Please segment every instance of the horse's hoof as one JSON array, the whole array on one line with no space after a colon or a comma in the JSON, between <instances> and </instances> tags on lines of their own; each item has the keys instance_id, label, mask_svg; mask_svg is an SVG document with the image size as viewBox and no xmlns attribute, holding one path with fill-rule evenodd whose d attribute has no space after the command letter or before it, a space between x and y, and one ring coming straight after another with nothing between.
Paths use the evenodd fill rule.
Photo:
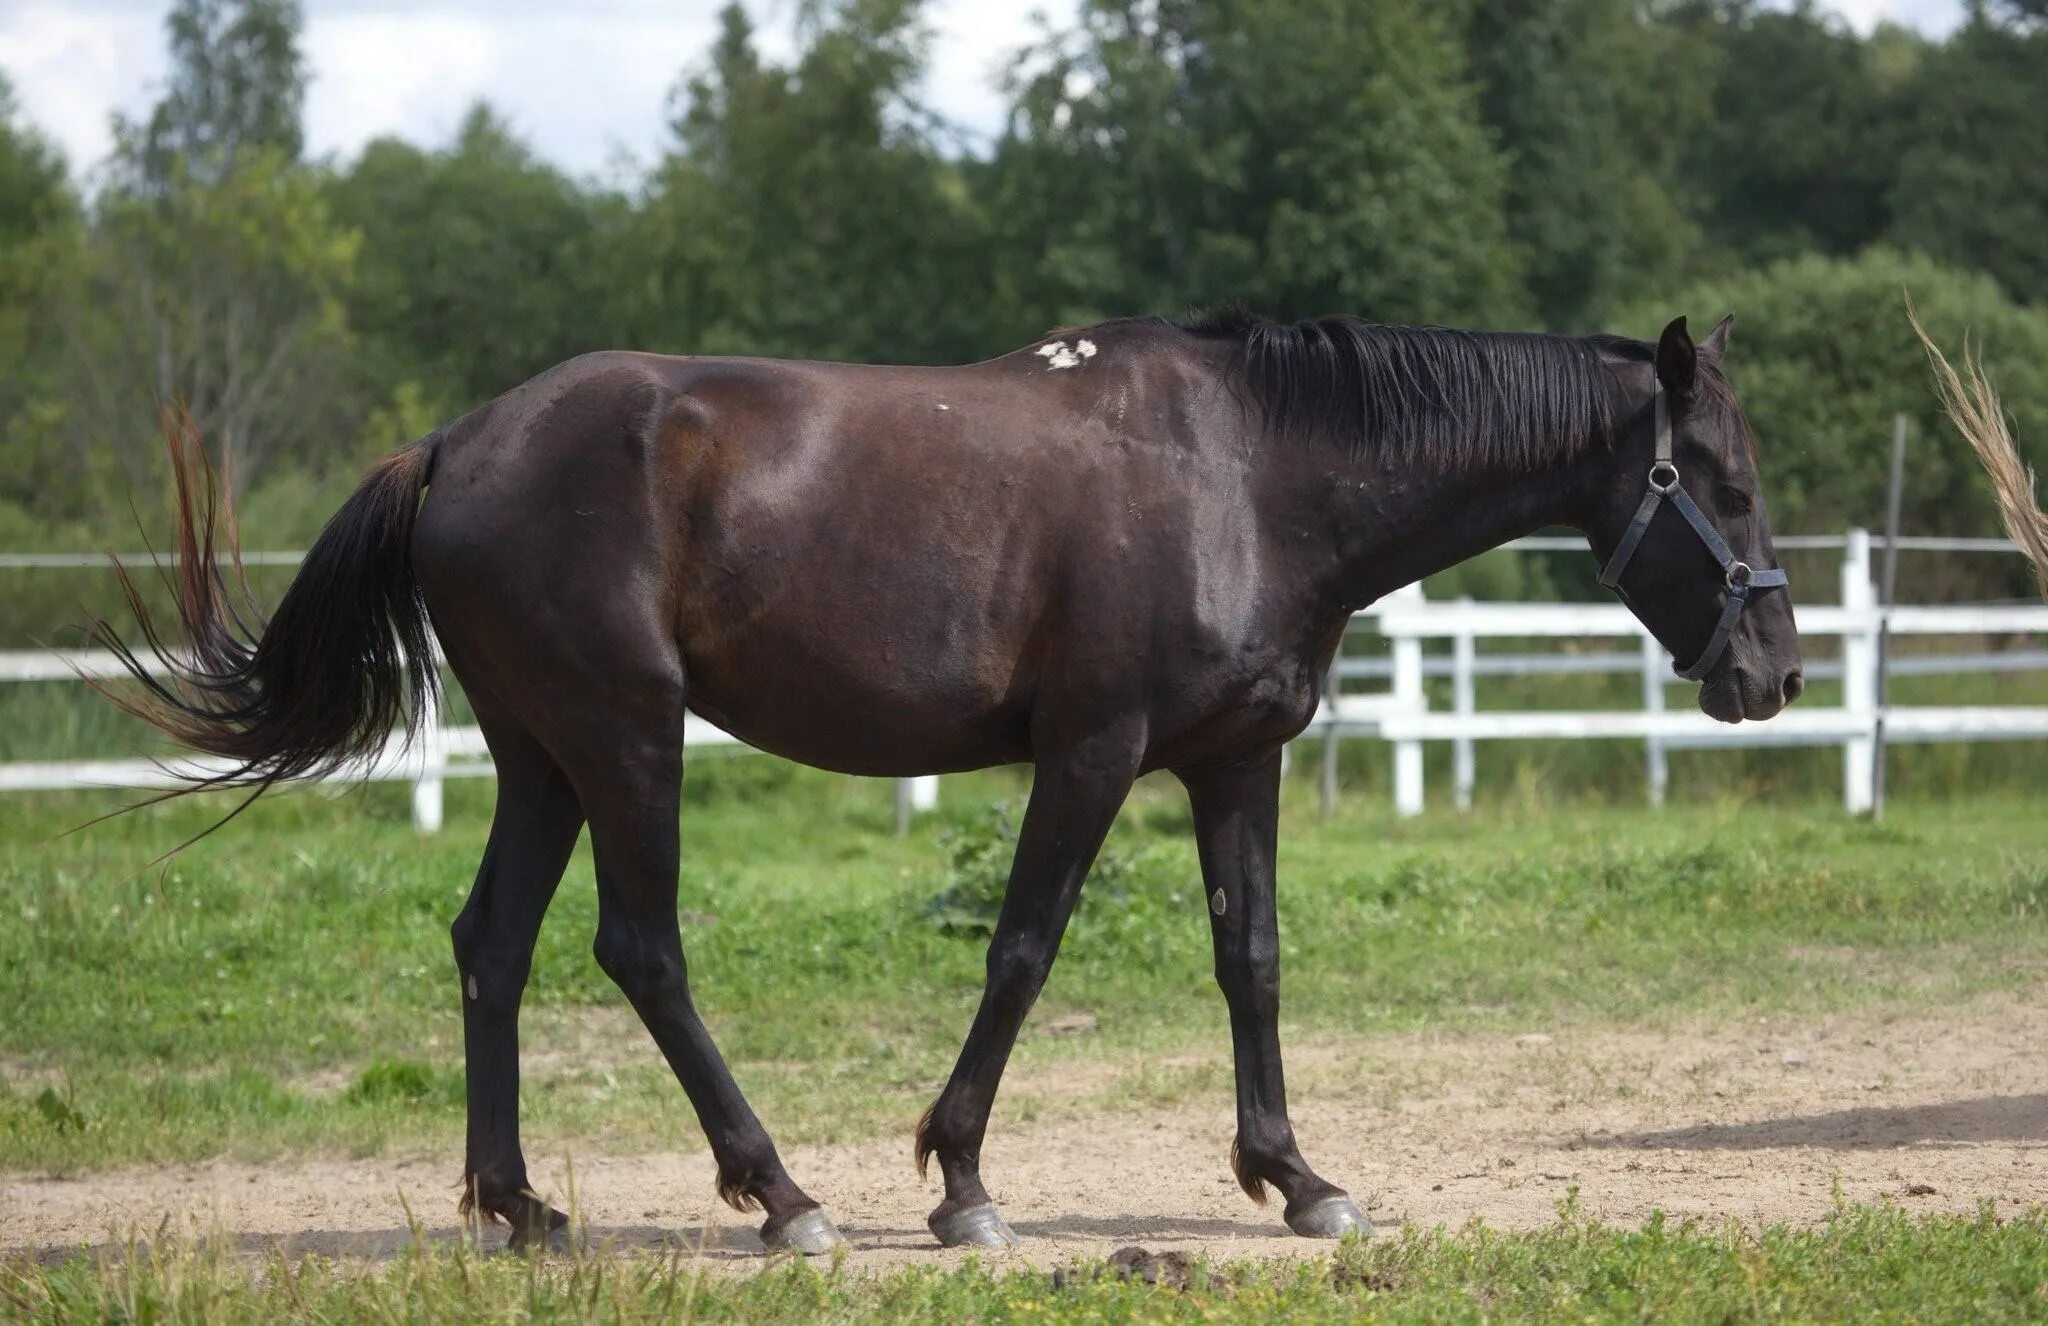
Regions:
<instances>
[{"instance_id":1,"label":"horse's hoof","mask_svg":"<svg viewBox=\"0 0 2048 1326\"><path fill-rule=\"evenodd\" d=\"M827 1255L837 1248L845 1246L847 1241L821 1207L811 1207L779 1222L772 1220L763 1225L759 1235L770 1252L792 1251L807 1256Z\"/></svg>"},{"instance_id":2,"label":"horse's hoof","mask_svg":"<svg viewBox=\"0 0 2048 1326\"><path fill-rule=\"evenodd\" d=\"M550 1211L548 1228L544 1231L532 1230L523 1226L515 1226L503 1249L507 1254L556 1255L568 1255L574 1251L567 1218L563 1213Z\"/></svg>"},{"instance_id":3,"label":"horse's hoof","mask_svg":"<svg viewBox=\"0 0 2048 1326\"><path fill-rule=\"evenodd\" d=\"M943 1203L928 1219L928 1226L942 1245L949 1247L976 1247L1005 1250L1017 1247L1021 1241L991 1202L970 1207L950 1210Z\"/></svg>"},{"instance_id":4,"label":"horse's hoof","mask_svg":"<svg viewBox=\"0 0 2048 1326\"><path fill-rule=\"evenodd\" d=\"M1286 1223L1294 1233L1305 1238L1324 1239L1339 1239L1355 1234L1361 1237L1372 1237L1375 1228L1356 1203L1346 1195L1338 1194L1317 1201L1297 1211L1286 1212Z\"/></svg>"}]
</instances>

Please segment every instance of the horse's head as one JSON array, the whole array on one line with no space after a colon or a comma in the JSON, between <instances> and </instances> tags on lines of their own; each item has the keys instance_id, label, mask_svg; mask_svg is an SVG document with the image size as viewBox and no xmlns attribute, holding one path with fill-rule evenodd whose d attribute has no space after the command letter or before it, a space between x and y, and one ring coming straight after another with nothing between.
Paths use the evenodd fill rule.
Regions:
<instances>
[{"instance_id":1,"label":"horse's head","mask_svg":"<svg viewBox=\"0 0 2048 1326\"><path fill-rule=\"evenodd\" d=\"M1755 440L1737 398L1720 371L1732 315L1695 347L1682 317L1665 328L1650 364L1632 360L1614 365L1622 387L1613 464L1598 486L1587 532L1603 564L1602 581L1616 590L1647 629L1672 653L1682 676L1702 682L1698 705L1711 717L1729 723L1772 718L1804 689L1799 644L1783 572L1779 571L1758 479Z\"/></svg>"}]
</instances>

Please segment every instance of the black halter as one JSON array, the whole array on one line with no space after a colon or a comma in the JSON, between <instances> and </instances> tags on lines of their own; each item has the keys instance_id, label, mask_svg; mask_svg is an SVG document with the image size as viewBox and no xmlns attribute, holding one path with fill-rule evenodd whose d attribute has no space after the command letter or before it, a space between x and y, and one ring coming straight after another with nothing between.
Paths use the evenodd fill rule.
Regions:
<instances>
[{"instance_id":1,"label":"black halter","mask_svg":"<svg viewBox=\"0 0 2048 1326\"><path fill-rule=\"evenodd\" d=\"M1661 381L1654 384L1655 456L1648 477L1648 491L1620 542L1599 576L1600 583L1627 598L1618 583L1662 503L1668 500L1685 519L1723 569L1728 597L1712 636L1696 660L1678 674L1688 681L1702 680L1719 659L1740 616L1755 592L1787 587L1787 573L1781 569L1755 570L1736 557L1694 501L1681 486L1673 457L1673 439L1668 407Z\"/></svg>"}]
</instances>

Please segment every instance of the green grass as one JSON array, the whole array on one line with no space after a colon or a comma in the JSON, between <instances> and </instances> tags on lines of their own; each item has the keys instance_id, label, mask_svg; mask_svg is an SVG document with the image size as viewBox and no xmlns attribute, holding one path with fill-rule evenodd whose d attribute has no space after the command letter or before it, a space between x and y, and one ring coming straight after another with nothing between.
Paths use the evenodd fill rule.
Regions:
<instances>
[{"instance_id":1,"label":"green grass","mask_svg":"<svg viewBox=\"0 0 2048 1326\"><path fill-rule=\"evenodd\" d=\"M159 872L144 863L204 825L222 804L160 807L60 838L99 803L80 796L9 800L0 813L0 1168L66 1171L125 1163L460 1145L460 1006L445 927L462 903L488 821L488 785L453 786L448 829L424 840L409 828L402 788L273 796ZM1281 858L1286 1033L1296 1042L1406 1029L1667 1023L1765 1010L1915 1009L2038 984L2048 920L2048 822L2021 798L1901 804L1884 827L1847 820L1826 803L1693 805L1663 814L1505 799L1483 814L1394 822L1376 798L1352 797L1334 822L1318 823L1308 783L1291 784ZM698 759L684 814L683 909L697 999L755 1104L785 1142L846 1140L905 1129L942 1082L980 991L982 942L931 912L953 877L947 835L985 836L990 803L1022 798L1022 776L1003 772L948 781L945 813L904 840L890 835L887 787L748 757ZM1078 1091L1059 1085L1064 1065L1094 1059L1126 1066L1227 1044L1182 793L1168 780L1147 780L1113 835L1114 887L1090 891L1036 1016L1090 1011L1096 1032L1063 1040L1026 1034L1004 1111L1081 1111L1228 1088L1216 1071L1142 1074ZM524 1029L538 1056L524 1079L530 1140L584 1149L701 1145L679 1091L588 953L596 914L587 848L580 850L541 936Z\"/></svg>"},{"instance_id":2,"label":"green grass","mask_svg":"<svg viewBox=\"0 0 2048 1326\"><path fill-rule=\"evenodd\" d=\"M1553 1227L1511 1235L1476 1226L1453 1232L1410 1230L1300 1263L1154 1265L1151 1280L1093 1262L1054 1271L924 1267L869 1275L799 1264L736 1275L705 1269L680 1252L672 1257L595 1255L538 1263L453 1249L408 1251L386 1266L272 1256L256 1265L224 1244L135 1245L50 1266L0 1264L0 1313L20 1321L202 1322L214 1326L280 1321L608 1322L747 1321L832 1322L1465 1322L1537 1320L1600 1322L1722 1323L1768 1320L1885 1322L2038 1321L2048 1310L2048 1219L2038 1212L2001 1221L1992 1214L1914 1218L1891 1208L1845 1209L1820 1228L1750 1230L1653 1221L1635 1231L1583 1223L1567 1205Z\"/></svg>"}]
</instances>

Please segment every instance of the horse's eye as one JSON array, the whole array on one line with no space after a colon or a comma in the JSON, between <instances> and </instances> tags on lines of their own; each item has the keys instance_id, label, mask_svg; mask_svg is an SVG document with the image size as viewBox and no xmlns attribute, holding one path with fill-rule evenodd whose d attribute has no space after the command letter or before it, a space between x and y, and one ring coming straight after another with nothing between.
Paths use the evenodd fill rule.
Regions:
<instances>
[{"instance_id":1,"label":"horse's eye","mask_svg":"<svg viewBox=\"0 0 2048 1326\"><path fill-rule=\"evenodd\" d=\"M1754 497L1750 492L1726 484L1718 485L1718 494L1725 510L1732 517L1738 518L1747 516L1754 508Z\"/></svg>"}]
</instances>

